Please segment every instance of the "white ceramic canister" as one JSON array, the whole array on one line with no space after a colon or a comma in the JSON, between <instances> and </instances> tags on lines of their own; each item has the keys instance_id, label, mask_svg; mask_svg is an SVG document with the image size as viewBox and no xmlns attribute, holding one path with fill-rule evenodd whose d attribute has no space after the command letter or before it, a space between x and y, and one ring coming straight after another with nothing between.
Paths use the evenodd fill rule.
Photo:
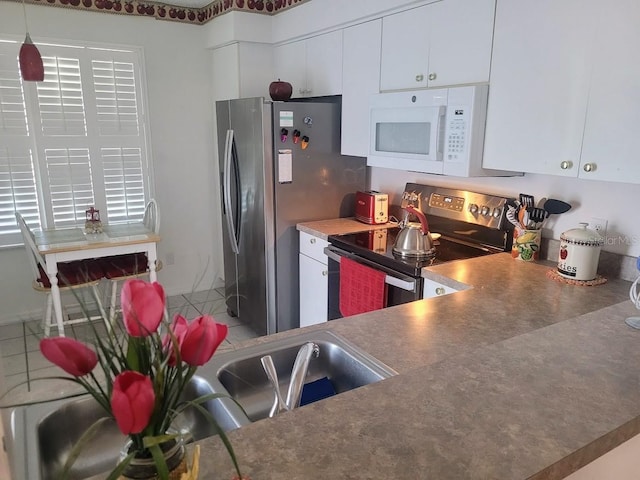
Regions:
<instances>
[{"instance_id":1,"label":"white ceramic canister","mask_svg":"<svg viewBox=\"0 0 640 480\"><path fill-rule=\"evenodd\" d=\"M567 278L584 281L594 280L597 275L597 270L601 248L604 243L603 237L597 232L587 228L588 223L579 223L580 227L569 230L561 234L560 239L560 249L557 270L560 275Z\"/></svg>"}]
</instances>

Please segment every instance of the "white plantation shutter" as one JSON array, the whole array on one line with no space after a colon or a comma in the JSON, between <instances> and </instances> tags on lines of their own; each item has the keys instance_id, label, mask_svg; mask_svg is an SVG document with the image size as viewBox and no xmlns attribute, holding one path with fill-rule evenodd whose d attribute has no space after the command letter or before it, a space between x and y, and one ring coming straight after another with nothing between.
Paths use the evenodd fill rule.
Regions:
<instances>
[{"instance_id":1,"label":"white plantation shutter","mask_svg":"<svg viewBox=\"0 0 640 480\"><path fill-rule=\"evenodd\" d=\"M109 219L113 221L125 220L129 218L143 218L146 203L145 199L144 174L142 163L141 150L136 148L104 148L102 152L102 158L104 181L108 215Z\"/></svg>"},{"instance_id":2,"label":"white plantation shutter","mask_svg":"<svg viewBox=\"0 0 640 480\"><path fill-rule=\"evenodd\" d=\"M89 155L88 149L78 148L74 149L45 149L45 160L47 168L47 177L54 223L55 227L72 227L85 220L85 211L87 207L95 204L94 193Z\"/></svg>"},{"instance_id":3,"label":"white plantation shutter","mask_svg":"<svg viewBox=\"0 0 640 480\"><path fill-rule=\"evenodd\" d=\"M17 60L18 44L0 41L0 246L16 243L11 236L18 233L13 212L19 210L31 225L47 227L83 226L86 209L93 205L100 210L103 222L124 222L142 219L146 202L150 197L150 168L147 156L146 119L143 106L140 58L138 52L103 48L38 44L45 68L45 82L23 83L20 79Z\"/></svg>"}]
</instances>

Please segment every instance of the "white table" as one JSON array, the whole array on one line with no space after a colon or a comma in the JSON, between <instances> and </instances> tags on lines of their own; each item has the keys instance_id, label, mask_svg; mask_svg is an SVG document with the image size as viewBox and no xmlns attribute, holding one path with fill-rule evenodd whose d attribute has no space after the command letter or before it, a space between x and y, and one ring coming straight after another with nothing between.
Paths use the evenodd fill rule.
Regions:
<instances>
[{"instance_id":1,"label":"white table","mask_svg":"<svg viewBox=\"0 0 640 480\"><path fill-rule=\"evenodd\" d=\"M157 280L156 268L157 252L156 245L160 240L160 236L146 228L142 223L131 223L127 224L103 225L103 234L85 234L81 228L76 228L41 230L34 230L36 244L46 263L46 271L50 279L53 304L60 335L64 335L62 307L57 277L58 269L58 263L79 260L142 252L147 254L150 278L152 282Z\"/></svg>"}]
</instances>

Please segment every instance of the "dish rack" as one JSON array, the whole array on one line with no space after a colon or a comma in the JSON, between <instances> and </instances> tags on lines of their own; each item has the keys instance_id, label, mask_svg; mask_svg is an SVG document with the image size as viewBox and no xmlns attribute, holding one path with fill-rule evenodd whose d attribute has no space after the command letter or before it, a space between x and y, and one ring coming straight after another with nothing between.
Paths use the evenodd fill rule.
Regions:
<instances>
[{"instance_id":1,"label":"dish rack","mask_svg":"<svg viewBox=\"0 0 640 480\"><path fill-rule=\"evenodd\" d=\"M640 281L640 276L631 284L629 295L631 300L634 304L637 309L640 310L640 293L638 289ZM628 317L625 321L626 324L634 328L640 329L640 316L634 316ZM637 267L640 271L640 257L638 257L637 262Z\"/></svg>"}]
</instances>

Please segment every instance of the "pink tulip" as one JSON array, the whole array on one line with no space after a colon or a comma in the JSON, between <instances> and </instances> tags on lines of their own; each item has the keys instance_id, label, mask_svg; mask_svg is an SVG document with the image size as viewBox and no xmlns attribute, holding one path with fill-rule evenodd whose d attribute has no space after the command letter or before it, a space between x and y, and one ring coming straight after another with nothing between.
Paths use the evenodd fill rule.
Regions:
<instances>
[{"instance_id":1,"label":"pink tulip","mask_svg":"<svg viewBox=\"0 0 640 480\"><path fill-rule=\"evenodd\" d=\"M126 435L140 433L147 427L154 408L155 396L151 379L147 376L135 371L124 371L117 376L114 380L111 401L111 408L116 421L121 432Z\"/></svg>"},{"instance_id":2,"label":"pink tulip","mask_svg":"<svg viewBox=\"0 0 640 480\"><path fill-rule=\"evenodd\" d=\"M40 341L40 349L45 358L71 375L78 377L83 376L91 372L95 367L98 361L96 353L84 344L76 340L65 337L55 337L53 338L45 338Z\"/></svg>"},{"instance_id":3,"label":"pink tulip","mask_svg":"<svg viewBox=\"0 0 640 480\"><path fill-rule=\"evenodd\" d=\"M188 329L188 322L183 316L176 314L170 328L176 338L178 350L182 344ZM171 366L175 366L176 362L174 346L170 335L166 334L163 339L163 347L169 351L169 357L168 364Z\"/></svg>"},{"instance_id":4,"label":"pink tulip","mask_svg":"<svg viewBox=\"0 0 640 480\"><path fill-rule=\"evenodd\" d=\"M205 315L195 318L189 325L185 336L181 344L180 351L182 359L185 363L194 366L199 366L203 365L211 358L218 347L226 337L229 328L225 325L216 323L211 316Z\"/></svg>"},{"instance_id":5,"label":"pink tulip","mask_svg":"<svg viewBox=\"0 0 640 480\"><path fill-rule=\"evenodd\" d=\"M122 288L121 295L121 303L123 314L123 318L126 330L131 336L138 337L146 337L157 331L159 325L163 317L165 305L165 297L163 287L157 282L150 283L137 279L132 279L125 282Z\"/></svg>"}]
</instances>

